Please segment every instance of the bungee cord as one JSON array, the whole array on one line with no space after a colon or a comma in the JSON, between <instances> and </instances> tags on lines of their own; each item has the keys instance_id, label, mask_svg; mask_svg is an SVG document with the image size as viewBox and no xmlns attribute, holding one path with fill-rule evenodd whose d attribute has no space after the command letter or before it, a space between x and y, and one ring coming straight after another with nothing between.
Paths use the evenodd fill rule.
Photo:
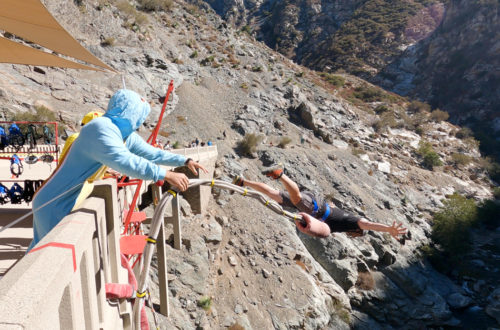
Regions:
<instances>
[{"instance_id":1,"label":"bungee cord","mask_svg":"<svg viewBox=\"0 0 500 330\"><path fill-rule=\"evenodd\" d=\"M140 329L140 312L143 301L142 300L146 295L150 268L155 245L164 217L165 210L172 198L177 197L177 191L169 190L162 197L155 210L152 219L145 249L143 253L144 259L144 265L139 278L135 302L133 311L135 323L135 329ZM298 220L303 221L300 215L286 211L282 206L275 201L270 199L260 192L242 187L221 180L191 179L190 178L188 188L191 188L203 185L204 186L216 187L233 191L242 195L256 199L276 213L284 216L292 221Z\"/></svg>"},{"instance_id":2,"label":"bungee cord","mask_svg":"<svg viewBox=\"0 0 500 330\"><path fill-rule=\"evenodd\" d=\"M146 295L149 275L154 248L164 217L165 211L171 200L176 197L178 192L169 189L162 197L157 206L153 215L145 249L143 253L144 259L144 263L143 268L140 274L136 295L136 299L133 310L135 322L135 328L140 330L140 312L143 301ZM254 198L277 214L282 215L291 221L299 220L304 224L301 216L297 214L284 210L282 206L275 201L269 198L260 192L235 185L221 180L209 179L190 179L188 188L203 186L216 187L232 191L246 197ZM54 201L80 187L84 183L80 183L58 195L40 206L10 223L0 229L0 233L13 226Z\"/></svg>"}]
</instances>

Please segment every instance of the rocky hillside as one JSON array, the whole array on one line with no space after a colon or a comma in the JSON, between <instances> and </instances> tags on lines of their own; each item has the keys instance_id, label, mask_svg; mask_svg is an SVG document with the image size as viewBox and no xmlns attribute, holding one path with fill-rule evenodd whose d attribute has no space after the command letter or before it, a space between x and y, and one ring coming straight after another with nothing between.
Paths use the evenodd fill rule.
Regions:
<instances>
[{"instance_id":1,"label":"rocky hillside","mask_svg":"<svg viewBox=\"0 0 500 330\"><path fill-rule=\"evenodd\" d=\"M483 121L493 121L494 131L499 132L500 128L499 112L500 106L498 99L500 88L498 70L500 66L500 39L498 33L500 26L500 21L498 17L500 8L498 1L481 1L477 2L463 1L450 1L446 8L446 14L440 27L425 40L408 49L395 61L381 72L377 81L401 94L412 94L427 100L436 107L444 108L451 113L456 120L469 125L476 120Z\"/></svg>"},{"instance_id":2,"label":"rocky hillside","mask_svg":"<svg viewBox=\"0 0 500 330\"><path fill-rule=\"evenodd\" d=\"M471 125L470 118L493 120L494 131L499 132L498 71L500 54L498 50L500 22L498 18L499 4L497 0L475 1L435 1L429 0L407 1L392 1L378 0L317 2L313 1L254 1L206 0L227 21L263 41L270 47L299 63L319 71L334 72L338 70L346 70L401 94L420 98L451 113L453 121ZM480 126L476 131L488 129Z\"/></svg>"},{"instance_id":3,"label":"rocky hillside","mask_svg":"<svg viewBox=\"0 0 500 330\"><path fill-rule=\"evenodd\" d=\"M196 6L189 3L98 1L83 1L75 3L45 2L51 12L86 47L122 74L4 65L0 66L0 108L5 118L27 111L34 113L42 105L52 110L71 130L88 110L106 107L109 96L124 84L153 101L164 94L169 81L173 78L176 88L161 134L172 142L178 141L181 146L196 138L215 141L220 153L215 176L228 181L236 173L280 187L261 176L259 166L283 161L292 178L303 188L332 196L338 206L372 220L387 223L400 220L410 231L403 245L386 235L371 232L361 238L351 239L341 233L322 240L309 238L297 233L293 224L243 196L216 190L206 215L192 215L188 204L182 207L185 214L183 250L169 250L169 280L172 311L170 319L159 317L161 329L349 329L421 328L476 325L492 326L499 321L500 300L498 277L467 274L448 278L433 270L419 249L430 242L432 214L439 209L445 196L457 192L477 199L490 198L490 183L478 165L479 155L474 139L460 139L459 128L429 113L408 113L406 100L352 76L320 75L296 64L246 34L229 27L208 5ZM495 275L500 266L491 262L500 258L498 232L478 229L479 241L475 255L463 261L481 263ZM246 133L264 136L253 153L243 155L237 145ZM430 170L421 148L422 144L432 148L443 165ZM147 123L151 128L160 109L158 102ZM153 290L153 303L158 304L157 291ZM157 283L156 273L151 275L152 285Z\"/></svg>"}]
</instances>

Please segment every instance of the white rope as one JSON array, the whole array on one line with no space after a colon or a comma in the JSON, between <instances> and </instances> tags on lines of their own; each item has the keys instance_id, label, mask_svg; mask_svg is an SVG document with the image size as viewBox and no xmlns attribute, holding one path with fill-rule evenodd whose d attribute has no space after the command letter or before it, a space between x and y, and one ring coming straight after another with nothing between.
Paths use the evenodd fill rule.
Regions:
<instances>
[{"instance_id":1,"label":"white rope","mask_svg":"<svg viewBox=\"0 0 500 330\"><path fill-rule=\"evenodd\" d=\"M124 75L122 73L121 77L122 81L123 89L127 89L126 86Z\"/></svg>"},{"instance_id":2,"label":"white rope","mask_svg":"<svg viewBox=\"0 0 500 330\"><path fill-rule=\"evenodd\" d=\"M244 196L248 196L256 199L276 213L284 216L292 221L301 220L301 216L284 210L282 206L275 201L270 199L263 194L254 190L234 185L221 180L189 179L189 188L202 185L221 188L234 191ZM150 238L156 240L164 218L164 212L169 202L174 196L169 190L169 193L164 194L156 208L152 218L149 235ZM147 288L147 282L149 275L154 248L154 244L147 244L143 253L144 267L140 274L137 291L140 294L146 292ZM144 296L136 298L133 311L135 323L135 329L140 329L140 312Z\"/></svg>"}]
</instances>

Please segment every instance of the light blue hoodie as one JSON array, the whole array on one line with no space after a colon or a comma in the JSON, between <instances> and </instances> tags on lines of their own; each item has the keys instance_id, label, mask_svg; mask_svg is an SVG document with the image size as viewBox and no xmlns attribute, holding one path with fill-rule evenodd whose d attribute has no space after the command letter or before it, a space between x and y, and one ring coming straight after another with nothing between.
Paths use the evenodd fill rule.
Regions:
<instances>
[{"instance_id":1,"label":"light blue hoodie","mask_svg":"<svg viewBox=\"0 0 500 330\"><path fill-rule=\"evenodd\" d=\"M186 160L185 156L173 154L151 146L144 141L135 131L142 125L150 111L150 105L136 93L128 90L119 90L111 98L105 115L92 121L83 127L78 138L74 142L65 159L37 193L33 200L33 220L34 238L28 250L32 248L73 209L84 182L96 172L102 165L106 165L115 170L128 176L141 179L157 181L163 179L167 170L157 165L182 166ZM36 209L68 190L72 190L40 209Z\"/></svg>"}]
</instances>

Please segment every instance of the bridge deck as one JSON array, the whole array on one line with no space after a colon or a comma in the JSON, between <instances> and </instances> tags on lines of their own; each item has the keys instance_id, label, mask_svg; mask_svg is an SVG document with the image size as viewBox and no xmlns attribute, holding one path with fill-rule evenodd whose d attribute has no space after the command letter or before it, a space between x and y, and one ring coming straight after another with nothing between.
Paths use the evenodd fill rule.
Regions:
<instances>
[{"instance_id":1,"label":"bridge deck","mask_svg":"<svg viewBox=\"0 0 500 330\"><path fill-rule=\"evenodd\" d=\"M27 247L28 247L33 237L32 220L32 216L20 222L19 224L0 233L0 278L4 276L9 269L21 258L25 255ZM4 226L18 218L24 215L32 209L28 208L2 208L0 211L0 227Z\"/></svg>"},{"instance_id":2,"label":"bridge deck","mask_svg":"<svg viewBox=\"0 0 500 330\"><path fill-rule=\"evenodd\" d=\"M31 216L17 225L0 233L0 278L4 276L9 269L21 258L25 255L27 249L33 237L32 220ZM43 180L49 177L51 172L55 169L56 163L49 164L41 162L32 165L24 164L24 171L18 179L12 179L10 171L10 160L0 160L0 182L8 188L12 186L15 181L18 181L22 187L24 187L23 180ZM20 204L10 204L0 205L0 229L4 226L31 211L31 204L23 202Z\"/></svg>"}]
</instances>

